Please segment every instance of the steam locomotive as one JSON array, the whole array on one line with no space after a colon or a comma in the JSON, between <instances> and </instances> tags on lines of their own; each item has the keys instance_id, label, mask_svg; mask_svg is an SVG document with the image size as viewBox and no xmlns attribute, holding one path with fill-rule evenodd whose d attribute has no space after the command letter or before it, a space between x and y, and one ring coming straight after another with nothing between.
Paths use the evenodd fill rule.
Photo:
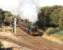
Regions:
<instances>
[{"instance_id":1,"label":"steam locomotive","mask_svg":"<svg viewBox=\"0 0 63 50\"><path fill-rule=\"evenodd\" d=\"M31 35L36 36L42 36L44 31L42 29L38 29L40 28L35 24L32 23L27 20L22 20L21 18L18 22L18 24L22 30L26 32ZM54 23L50 23L46 25L42 25L41 28L42 26L47 28L51 27L55 28L59 26L58 25Z\"/></svg>"},{"instance_id":2,"label":"steam locomotive","mask_svg":"<svg viewBox=\"0 0 63 50\"><path fill-rule=\"evenodd\" d=\"M26 20L18 20L17 23L20 28L24 31L28 33L30 35L35 36L39 36L43 35L43 31L38 29L38 26L32 24Z\"/></svg>"}]
</instances>

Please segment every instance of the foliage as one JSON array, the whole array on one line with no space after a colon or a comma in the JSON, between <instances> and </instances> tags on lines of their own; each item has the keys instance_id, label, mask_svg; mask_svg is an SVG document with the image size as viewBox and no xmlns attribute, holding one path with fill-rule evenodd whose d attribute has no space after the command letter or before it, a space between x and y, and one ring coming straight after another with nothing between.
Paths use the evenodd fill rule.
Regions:
<instances>
[{"instance_id":1,"label":"foliage","mask_svg":"<svg viewBox=\"0 0 63 50\"><path fill-rule=\"evenodd\" d=\"M55 27L59 26L59 28L63 29L63 23L62 25L63 21L62 23L63 20L61 20L63 17L62 18L63 15L63 6L54 6L50 7L43 7L41 8L39 13L38 16L38 22L37 20L36 25L38 25L38 27L44 29L42 28L47 29L49 27ZM59 18L60 16L61 18Z\"/></svg>"},{"instance_id":2,"label":"foliage","mask_svg":"<svg viewBox=\"0 0 63 50\"><path fill-rule=\"evenodd\" d=\"M3 20L4 20L5 16L4 17L4 12L1 8L0 10L0 21Z\"/></svg>"},{"instance_id":3,"label":"foliage","mask_svg":"<svg viewBox=\"0 0 63 50\"><path fill-rule=\"evenodd\" d=\"M58 8L60 9L57 9L53 12L52 13L50 16L55 23L59 25L60 30L63 30L63 8Z\"/></svg>"},{"instance_id":4,"label":"foliage","mask_svg":"<svg viewBox=\"0 0 63 50\"><path fill-rule=\"evenodd\" d=\"M55 33L59 31L60 30L50 27L52 28L48 28L46 31L47 34L50 35Z\"/></svg>"},{"instance_id":5,"label":"foliage","mask_svg":"<svg viewBox=\"0 0 63 50\"><path fill-rule=\"evenodd\" d=\"M0 40L0 48L4 47L3 46L2 42Z\"/></svg>"},{"instance_id":6,"label":"foliage","mask_svg":"<svg viewBox=\"0 0 63 50\"><path fill-rule=\"evenodd\" d=\"M2 24L4 23L5 15L4 17L4 12L1 8L0 11L0 27L2 27Z\"/></svg>"},{"instance_id":7,"label":"foliage","mask_svg":"<svg viewBox=\"0 0 63 50\"><path fill-rule=\"evenodd\" d=\"M11 12L9 11L5 11L2 9L0 9L0 26L2 26L2 24L6 22L10 23L11 22L13 17Z\"/></svg>"},{"instance_id":8,"label":"foliage","mask_svg":"<svg viewBox=\"0 0 63 50\"><path fill-rule=\"evenodd\" d=\"M10 11L4 11L4 15L9 17L13 15L12 14Z\"/></svg>"},{"instance_id":9,"label":"foliage","mask_svg":"<svg viewBox=\"0 0 63 50\"><path fill-rule=\"evenodd\" d=\"M5 22L9 22L10 23L11 22L13 17L11 12L9 11L4 11L5 13L4 12L5 18Z\"/></svg>"}]
</instances>

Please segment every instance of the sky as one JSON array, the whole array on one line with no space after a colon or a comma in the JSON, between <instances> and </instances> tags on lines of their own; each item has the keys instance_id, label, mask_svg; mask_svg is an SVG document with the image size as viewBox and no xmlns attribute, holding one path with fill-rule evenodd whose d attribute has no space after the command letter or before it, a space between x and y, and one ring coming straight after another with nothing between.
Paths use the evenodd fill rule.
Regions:
<instances>
[{"instance_id":1,"label":"sky","mask_svg":"<svg viewBox=\"0 0 63 50\"><path fill-rule=\"evenodd\" d=\"M0 8L2 8L6 10L11 10L14 11L12 10L16 11L16 10L19 5L20 1L26 1L24 0L0 0ZM63 5L63 0L34 0L35 3L40 7L46 6L59 5Z\"/></svg>"},{"instance_id":2,"label":"sky","mask_svg":"<svg viewBox=\"0 0 63 50\"><path fill-rule=\"evenodd\" d=\"M41 7L48 6L59 5L63 5L63 0L0 0L0 8L2 8L4 10L8 10L12 12L14 14L20 14L24 17L22 18L26 18L33 22L33 21L37 20L38 9Z\"/></svg>"},{"instance_id":3,"label":"sky","mask_svg":"<svg viewBox=\"0 0 63 50\"><path fill-rule=\"evenodd\" d=\"M59 5L63 5L63 0L38 0L40 1L37 0L37 2L40 7L47 6Z\"/></svg>"}]
</instances>

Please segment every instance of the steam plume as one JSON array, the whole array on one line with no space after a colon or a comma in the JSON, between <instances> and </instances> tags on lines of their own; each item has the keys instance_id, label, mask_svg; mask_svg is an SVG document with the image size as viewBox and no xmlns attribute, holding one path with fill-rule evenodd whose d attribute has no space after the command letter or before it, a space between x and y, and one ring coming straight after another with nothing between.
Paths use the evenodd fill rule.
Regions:
<instances>
[{"instance_id":1,"label":"steam plume","mask_svg":"<svg viewBox=\"0 0 63 50\"><path fill-rule=\"evenodd\" d=\"M21 0L20 3L19 8L18 6L19 10L19 15L20 15L22 19L26 19L30 21L31 22L36 22L37 20L38 8L34 1L32 0Z\"/></svg>"}]
</instances>

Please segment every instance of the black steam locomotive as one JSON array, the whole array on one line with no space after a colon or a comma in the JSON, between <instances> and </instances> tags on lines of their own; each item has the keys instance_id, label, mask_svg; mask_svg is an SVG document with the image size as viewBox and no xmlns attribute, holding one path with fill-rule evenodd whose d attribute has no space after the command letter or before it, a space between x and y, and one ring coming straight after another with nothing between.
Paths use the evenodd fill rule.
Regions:
<instances>
[{"instance_id":1,"label":"black steam locomotive","mask_svg":"<svg viewBox=\"0 0 63 50\"><path fill-rule=\"evenodd\" d=\"M22 30L23 30L29 34L35 36L39 36L43 35L44 29L39 29L38 25L32 23L27 20L21 20L21 18L18 22L18 24ZM40 26L44 28L45 26L45 29L50 27L54 27L55 28L59 26L53 23L51 23L46 25L42 25Z\"/></svg>"},{"instance_id":2,"label":"black steam locomotive","mask_svg":"<svg viewBox=\"0 0 63 50\"><path fill-rule=\"evenodd\" d=\"M35 25L30 23L29 21L25 20L20 20L18 21L17 22L19 27L24 31L31 35L36 36L41 36L43 33L43 31L38 29L38 26Z\"/></svg>"}]
</instances>

